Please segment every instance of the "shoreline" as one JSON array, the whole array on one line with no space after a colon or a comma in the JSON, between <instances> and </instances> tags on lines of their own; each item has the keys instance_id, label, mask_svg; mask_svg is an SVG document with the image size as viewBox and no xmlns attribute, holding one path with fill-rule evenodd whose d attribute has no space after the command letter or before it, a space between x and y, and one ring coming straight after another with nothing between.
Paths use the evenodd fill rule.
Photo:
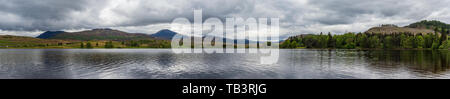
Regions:
<instances>
[{"instance_id":1,"label":"shoreline","mask_svg":"<svg viewBox=\"0 0 450 99\"><path fill-rule=\"evenodd\" d=\"M318 50L450 50L450 49L438 49L424 48L420 48L406 49L402 48L388 49L372 48L361 48L349 49L345 49L329 48L279 48L282 49L303 49Z\"/></svg>"},{"instance_id":2,"label":"shoreline","mask_svg":"<svg viewBox=\"0 0 450 99\"><path fill-rule=\"evenodd\" d=\"M170 48L0 48L1 49L172 49Z\"/></svg>"},{"instance_id":3,"label":"shoreline","mask_svg":"<svg viewBox=\"0 0 450 99\"><path fill-rule=\"evenodd\" d=\"M344 49L328 48L278 48L281 50L297 50L295 49L302 50L355 50L359 51L372 50L450 50L450 49L439 49L423 48L406 49L401 48L391 49L381 49L377 48L373 49L358 49L360 48L354 49ZM92 49L173 49L171 48L1 48L0 46L0 50L3 49L87 49L85 50ZM250 48L246 48L244 49L248 49Z\"/></svg>"}]
</instances>

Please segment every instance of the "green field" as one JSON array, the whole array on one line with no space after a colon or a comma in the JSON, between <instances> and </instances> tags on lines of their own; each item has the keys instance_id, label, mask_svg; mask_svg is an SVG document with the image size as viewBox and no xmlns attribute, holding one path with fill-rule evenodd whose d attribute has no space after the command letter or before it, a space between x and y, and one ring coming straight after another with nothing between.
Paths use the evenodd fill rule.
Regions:
<instances>
[{"instance_id":1,"label":"green field","mask_svg":"<svg viewBox=\"0 0 450 99\"><path fill-rule=\"evenodd\" d=\"M3 35L5 36L0 36L0 48L38 48L36 49L44 48L42 49L51 48L68 48L66 49L73 48L170 48L170 42L166 40L136 40L118 41L100 40L90 41L68 40L63 40L45 39L41 39L29 37L17 36ZM111 44L107 46L106 47L107 43ZM88 46L89 44L90 42L90 46Z\"/></svg>"}]
</instances>

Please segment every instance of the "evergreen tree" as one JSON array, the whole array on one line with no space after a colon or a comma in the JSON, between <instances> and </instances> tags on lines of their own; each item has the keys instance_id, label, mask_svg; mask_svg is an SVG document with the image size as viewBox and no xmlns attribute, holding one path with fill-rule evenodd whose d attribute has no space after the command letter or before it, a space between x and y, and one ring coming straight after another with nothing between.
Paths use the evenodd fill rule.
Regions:
<instances>
[{"instance_id":1,"label":"evergreen tree","mask_svg":"<svg viewBox=\"0 0 450 99\"><path fill-rule=\"evenodd\" d=\"M327 48L328 46L328 38L327 40L328 36L324 35L321 33L320 33L318 41L319 43L318 48Z\"/></svg>"},{"instance_id":2,"label":"evergreen tree","mask_svg":"<svg viewBox=\"0 0 450 99\"><path fill-rule=\"evenodd\" d=\"M290 41L289 39L285 41L279 46L282 48L290 48L290 44L291 46Z\"/></svg>"},{"instance_id":3,"label":"evergreen tree","mask_svg":"<svg viewBox=\"0 0 450 99\"><path fill-rule=\"evenodd\" d=\"M413 38L404 34L402 34L400 35L401 41L401 47L404 48L413 48L414 45L413 44L414 41Z\"/></svg>"},{"instance_id":4,"label":"evergreen tree","mask_svg":"<svg viewBox=\"0 0 450 99\"><path fill-rule=\"evenodd\" d=\"M319 45L317 42L316 36L308 35L303 38L304 43L307 48L318 48L317 45Z\"/></svg>"},{"instance_id":5,"label":"evergreen tree","mask_svg":"<svg viewBox=\"0 0 450 99\"><path fill-rule=\"evenodd\" d=\"M442 42L447 41L447 36L449 31L447 30L442 29L441 32L441 37L440 41L441 43L439 44L443 45L441 44L446 44Z\"/></svg>"},{"instance_id":6,"label":"evergreen tree","mask_svg":"<svg viewBox=\"0 0 450 99\"><path fill-rule=\"evenodd\" d=\"M380 48L381 44L381 43L378 37L376 36L371 36L369 39L369 44L370 44L369 48Z\"/></svg>"},{"instance_id":7,"label":"evergreen tree","mask_svg":"<svg viewBox=\"0 0 450 99\"><path fill-rule=\"evenodd\" d=\"M336 43L336 48L345 48L345 38L341 35L337 35L336 37L335 35Z\"/></svg>"},{"instance_id":8,"label":"evergreen tree","mask_svg":"<svg viewBox=\"0 0 450 99\"><path fill-rule=\"evenodd\" d=\"M344 33L345 41L345 48L348 49L352 49L356 48L356 46L355 42L356 36L352 33L346 33L345 35Z\"/></svg>"},{"instance_id":9,"label":"evergreen tree","mask_svg":"<svg viewBox=\"0 0 450 99\"><path fill-rule=\"evenodd\" d=\"M424 40L425 44L424 42L424 48L431 48L431 47L433 43L433 39L432 34L428 34L424 35L425 42Z\"/></svg>"},{"instance_id":10,"label":"evergreen tree","mask_svg":"<svg viewBox=\"0 0 450 99\"><path fill-rule=\"evenodd\" d=\"M394 45L393 41L393 37L391 36L386 36L384 39L383 47L384 46L383 48L395 48Z\"/></svg>"},{"instance_id":11,"label":"evergreen tree","mask_svg":"<svg viewBox=\"0 0 450 99\"><path fill-rule=\"evenodd\" d=\"M438 49L440 47L438 42L436 41L434 42L433 43L431 48L434 49Z\"/></svg>"},{"instance_id":12,"label":"evergreen tree","mask_svg":"<svg viewBox=\"0 0 450 99\"><path fill-rule=\"evenodd\" d=\"M368 43L368 38L366 34L360 34L362 35L358 36L358 42L359 44L358 45L363 48L369 48L370 46L369 41Z\"/></svg>"},{"instance_id":13,"label":"evergreen tree","mask_svg":"<svg viewBox=\"0 0 450 99\"><path fill-rule=\"evenodd\" d=\"M295 41L292 41L290 47L291 48L296 48L300 45Z\"/></svg>"},{"instance_id":14,"label":"evergreen tree","mask_svg":"<svg viewBox=\"0 0 450 99\"><path fill-rule=\"evenodd\" d=\"M90 42L87 42L86 47L87 48L93 48L93 47Z\"/></svg>"},{"instance_id":15,"label":"evergreen tree","mask_svg":"<svg viewBox=\"0 0 450 99\"><path fill-rule=\"evenodd\" d=\"M442 42L444 43L438 48L441 49L449 49L450 47L450 43L447 39L447 41Z\"/></svg>"},{"instance_id":16,"label":"evergreen tree","mask_svg":"<svg viewBox=\"0 0 450 99\"><path fill-rule=\"evenodd\" d=\"M416 35L415 43L416 47L414 48L424 48L425 46L424 47L425 43L425 39L420 35L418 35L417 37Z\"/></svg>"},{"instance_id":17,"label":"evergreen tree","mask_svg":"<svg viewBox=\"0 0 450 99\"><path fill-rule=\"evenodd\" d=\"M445 49L447 42L446 38L438 38L432 33L415 35L411 33L403 33L381 34L377 34L359 33L356 35L353 33L348 33L341 35L332 35L329 32L328 35L305 35L301 36L291 37L280 45L281 48L296 48L300 47L313 48L339 48L343 49L366 48L423 48L430 48L437 49L440 47ZM438 44L441 40L444 44ZM322 46L326 44L328 46ZM444 31L447 33L449 31Z\"/></svg>"},{"instance_id":18,"label":"evergreen tree","mask_svg":"<svg viewBox=\"0 0 450 99\"><path fill-rule=\"evenodd\" d=\"M82 41L80 44L80 48L84 48L84 43Z\"/></svg>"},{"instance_id":19,"label":"evergreen tree","mask_svg":"<svg viewBox=\"0 0 450 99\"><path fill-rule=\"evenodd\" d=\"M440 44L440 40L437 38L439 38L439 34L438 33L439 29L436 27L434 31L435 31L435 33L434 37L435 35L434 40L435 38L434 42L438 43L438 47Z\"/></svg>"},{"instance_id":20,"label":"evergreen tree","mask_svg":"<svg viewBox=\"0 0 450 99\"><path fill-rule=\"evenodd\" d=\"M112 41L110 41L108 42L105 43L105 48L114 48Z\"/></svg>"},{"instance_id":21,"label":"evergreen tree","mask_svg":"<svg viewBox=\"0 0 450 99\"><path fill-rule=\"evenodd\" d=\"M335 43L336 45L336 38L335 40L329 31L328 36L328 41L327 39L328 43L327 46L328 44L328 48L335 48L336 47Z\"/></svg>"}]
</instances>

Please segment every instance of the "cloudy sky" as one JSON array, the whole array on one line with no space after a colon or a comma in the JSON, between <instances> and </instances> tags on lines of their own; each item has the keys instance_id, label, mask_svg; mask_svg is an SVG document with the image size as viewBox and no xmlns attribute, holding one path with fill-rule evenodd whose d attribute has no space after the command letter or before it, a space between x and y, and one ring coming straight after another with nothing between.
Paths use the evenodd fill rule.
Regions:
<instances>
[{"instance_id":1,"label":"cloudy sky","mask_svg":"<svg viewBox=\"0 0 450 99\"><path fill-rule=\"evenodd\" d=\"M338 33L351 32L362 32L371 27L381 24L396 24L402 26L421 20L439 20L450 24L450 0L0 0L0 34L6 34L30 36L35 36L44 31L54 30L77 31L95 28L110 28L117 29L128 32L143 33L153 33L169 27L173 19L183 17L193 19L193 9L203 9L203 18L217 17L223 19L227 17L242 17L246 18L251 17L259 18L274 17L280 18L280 33L283 35L289 35L304 34L326 32Z\"/></svg>"}]
</instances>

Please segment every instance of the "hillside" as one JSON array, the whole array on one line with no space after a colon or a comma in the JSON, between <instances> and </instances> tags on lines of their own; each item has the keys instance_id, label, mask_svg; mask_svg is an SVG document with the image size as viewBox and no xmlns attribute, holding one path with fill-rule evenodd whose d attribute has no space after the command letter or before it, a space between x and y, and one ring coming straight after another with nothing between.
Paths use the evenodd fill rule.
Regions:
<instances>
[{"instance_id":1,"label":"hillside","mask_svg":"<svg viewBox=\"0 0 450 99\"><path fill-rule=\"evenodd\" d=\"M405 27L389 26L381 26L379 27L375 27L371 28L365 32L367 33L371 33L380 34L378 33L385 34L402 33L407 33L418 34L422 33L425 34L430 33L434 33L434 31L430 29L413 28Z\"/></svg>"},{"instance_id":2,"label":"hillside","mask_svg":"<svg viewBox=\"0 0 450 99\"><path fill-rule=\"evenodd\" d=\"M418 22L410 24L411 25L409 25L405 27L413 28L428 29L435 29L436 27L439 28L450 29L450 25L443 22L438 21L434 20L428 21L429 20L425 20Z\"/></svg>"},{"instance_id":3,"label":"hillside","mask_svg":"<svg viewBox=\"0 0 450 99\"><path fill-rule=\"evenodd\" d=\"M427 20L423 20L423 21L416 22L411 24L404 27L400 27L393 25L388 24L382 25L378 27L373 27L366 31L368 33L380 33L384 34L401 33L410 33L415 34L424 33L422 34L430 33L434 33L436 28L439 30L444 29L450 29L450 24L446 24L446 23L434 20L430 21ZM440 33L440 31L437 32Z\"/></svg>"},{"instance_id":4,"label":"hillside","mask_svg":"<svg viewBox=\"0 0 450 99\"><path fill-rule=\"evenodd\" d=\"M54 36L62 33L67 33L63 31L47 31L43 33L36 37L36 38L47 39Z\"/></svg>"},{"instance_id":5,"label":"hillside","mask_svg":"<svg viewBox=\"0 0 450 99\"><path fill-rule=\"evenodd\" d=\"M72 41L56 40L52 40L42 39L30 37L17 36L5 35L0 35L0 48L11 47L41 47L56 46L66 44L71 44Z\"/></svg>"},{"instance_id":6,"label":"hillside","mask_svg":"<svg viewBox=\"0 0 450 99\"><path fill-rule=\"evenodd\" d=\"M395 25L390 24L386 24L376 27L371 28L364 33L347 33L340 35L332 35L329 32L328 35L320 34L301 35L295 36L290 37L286 40L279 46L282 48L311 48L350 49L450 49L450 42L448 42L448 36L449 32L446 28L450 25L437 21L420 21L404 27L399 27ZM435 31L435 30L441 35L434 35ZM411 35L413 34L423 34L421 35Z\"/></svg>"},{"instance_id":7,"label":"hillside","mask_svg":"<svg viewBox=\"0 0 450 99\"><path fill-rule=\"evenodd\" d=\"M118 41L131 40L135 40L152 39L152 37L148 35L144 34L134 33L129 33L117 30L109 29L92 29L94 30L90 30L78 32L68 33L69 32L64 33L60 33L53 36L48 37L47 39L51 39L70 40L80 40L84 41L91 40L113 40Z\"/></svg>"},{"instance_id":8,"label":"hillside","mask_svg":"<svg viewBox=\"0 0 450 99\"><path fill-rule=\"evenodd\" d=\"M44 48L42 49L49 48L170 48L170 41L166 40L147 39L143 40L136 40L120 41L116 41L94 40L89 41L71 40L66 40L48 39L44 39L29 37L20 36L4 35L0 35L0 49L3 48L40 48L38 49ZM108 43L110 44L108 47Z\"/></svg>"},{"instance_id":9,"label":"hillside","mask_svg":"<svg viewBox=\"0 0 450 99\"><path fill-rule=\"evenodd\" d=\"M159 39L170 40L174 37L177 33L167 29L163 29L165 30L161 30L156 33L151 35L151 36Z\"/></svg>"},{"instance_id":10,"label":"hillside","mask_svg":"<svg viewBox=\"0 0 450 99\"><path fill-rule=\"evenodd\" d=\"M14 36L8 35L0 36L0 48L170 48L170 41L150 36L151 35L136 33L127 33L122 31L109 29L95 29L91 30L76 32L52 31L50 31L43 33L35 38L31 37L18 36ZM164 37L170 37L171 33L170 35ZM160 33L166 33L165 31Z\"/></svg>"}]
</instances>

